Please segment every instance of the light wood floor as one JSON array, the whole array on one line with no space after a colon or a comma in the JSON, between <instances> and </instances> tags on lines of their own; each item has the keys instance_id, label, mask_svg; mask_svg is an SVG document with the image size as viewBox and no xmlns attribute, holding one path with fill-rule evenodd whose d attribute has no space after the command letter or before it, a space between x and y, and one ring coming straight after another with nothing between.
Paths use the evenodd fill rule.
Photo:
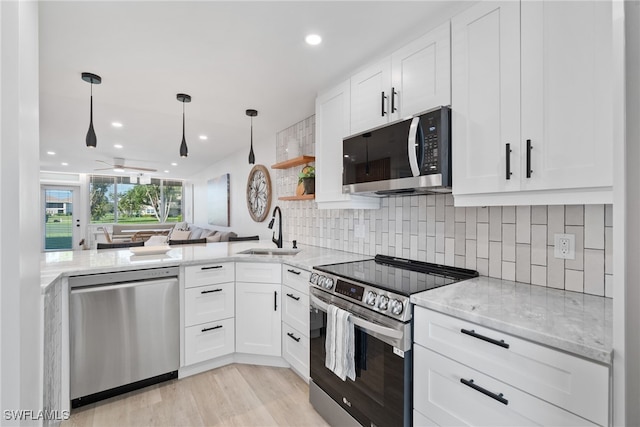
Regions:
<instances>
[{"instance_id":1,"label":"light wood floor","mask_svg":"<svg viewBox=\"0 0 640 427\"><path fill-rule=\"evenodd\" d=\"M233 364L183 379L170 381L79 408L72 411L70 419L62 423L62 427L79 426L329 426L308 402L308 385L290 369L249 365Z\"/></svg>"}]
</instances>

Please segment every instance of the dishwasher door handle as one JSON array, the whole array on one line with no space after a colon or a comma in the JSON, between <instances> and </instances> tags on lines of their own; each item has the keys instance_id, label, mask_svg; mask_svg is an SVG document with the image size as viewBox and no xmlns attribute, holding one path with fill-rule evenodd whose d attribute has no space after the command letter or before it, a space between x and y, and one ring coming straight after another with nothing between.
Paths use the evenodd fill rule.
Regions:
<instances>
[{"instance_id":1,"label":"dishwasher door handle","mask_svg":"<svg viewBox=\"0 0 640 427\"><path fill-rule=\"evenodd\" d=\"M122 283L103 285L83 286L71 288L70 293L72 294L91 293L112 290L130 288L142 286L163 284L164 283L171 283L177 281L177 277L162 278L164 279L154 280L138 281Z\"/></svg>"}]
</instances>

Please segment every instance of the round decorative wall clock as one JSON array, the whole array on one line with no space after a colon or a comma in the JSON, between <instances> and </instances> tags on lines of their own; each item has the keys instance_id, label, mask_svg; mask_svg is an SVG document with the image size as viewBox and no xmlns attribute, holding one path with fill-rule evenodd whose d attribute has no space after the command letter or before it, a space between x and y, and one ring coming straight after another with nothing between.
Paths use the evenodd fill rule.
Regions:
<instances>
[{"instance_id":1,"label":"round decorative wall clock","mask_svg":"<svg viewBox=\"0 0 640 427\"><path fill-rule=\"evenodd\" d=\"M255 165L251 170L248 177L246 199L247 197L247 204L250 215L255 222L262 222L268 216L271 200L271 185L269 173L266 167L262 165Z\"/></svg>"}]
</instances>

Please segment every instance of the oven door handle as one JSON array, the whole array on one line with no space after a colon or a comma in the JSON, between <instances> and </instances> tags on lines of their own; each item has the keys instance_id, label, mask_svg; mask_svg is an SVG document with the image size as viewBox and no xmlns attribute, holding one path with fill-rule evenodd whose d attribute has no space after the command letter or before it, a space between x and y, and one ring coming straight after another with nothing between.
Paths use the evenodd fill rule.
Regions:
<instances>
[{"instance_id":1,"label":"oven door handle","mask_svg":"<svg viewBox=\"0 0 640 427\"><path fill-rule=\"evenodd\" d=\"M403 337L403 332L368 321L357 316L350 312L350 318L354 325L358 326L366 331L372 332L393 339L398 340ZM322 311L327 312L329 304L323 301L314 295L310 295L311 302Z\"/></svg>"}]
</instances>

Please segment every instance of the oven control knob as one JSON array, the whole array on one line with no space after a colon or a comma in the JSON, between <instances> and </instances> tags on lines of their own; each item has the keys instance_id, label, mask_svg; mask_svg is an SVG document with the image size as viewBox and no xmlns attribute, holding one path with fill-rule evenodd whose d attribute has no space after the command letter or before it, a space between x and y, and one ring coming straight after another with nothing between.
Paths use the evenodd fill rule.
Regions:
<instances>
[{"instance_id":1,"label":"oven control knob","mask_svg":"<svg viewBox=\"0 0 640 427\"><path fill-rule=\"evenodd\" d=\"M317 286L321 287L325 287L325 285L326 277L324 276L319 275L319 277L317 279Z\"/></svg>"},{"instance_id":2,"label":"oven control knob","mask_svg":"<svg viewBox=\"0 0 640 427\"><path fill-rule=\"evenodd\" d=\"M378 299L377 307L381 310L387 310L389 303L389 299L387 296L381 295Z\"/></svg>"},{"instance_id":3,"label":"oven control knob","mask_svg":"<svg viewBox=\"0 0 640 427\"><path fill-rule=\"evenodd\" d=\"M394 300L391 301L391 309L393 314L398 315L402 313L404 306L403 308L403 303L399 300L394 299Z\"/></svg>"},{"instance_id":4,"label":"oven control knob","mask_svg":"<svg viewBox=\"0 0 640 427\"><path fill-rule=\"evenodd\" d=\"M334 284L334 279L330 278L326 278L325 282L324 284L325 288L329 290L333 288Z\"/></svg>"},{"instance_id":5,"label":"oven control knob","mask_svg":"<svg viewBox=\"0 0 640 427\"><path fill-rule=\"evenodd\" d=\"M317 284L319 276L319 274L314 272L314 273L311 274L310 278L310 282L313 284Z\"/></svg>"},{"instance_id":6,"label":"oven control knob","mask_svg":"<svg viewBox=\"0 0 640 427\"><path fill-rule=\"evenodd\" d=\"M377 294L371 291L369 291L366 297L365 302L367 304L371 306L375 306Z\"/></svg>"}]
</instances>

